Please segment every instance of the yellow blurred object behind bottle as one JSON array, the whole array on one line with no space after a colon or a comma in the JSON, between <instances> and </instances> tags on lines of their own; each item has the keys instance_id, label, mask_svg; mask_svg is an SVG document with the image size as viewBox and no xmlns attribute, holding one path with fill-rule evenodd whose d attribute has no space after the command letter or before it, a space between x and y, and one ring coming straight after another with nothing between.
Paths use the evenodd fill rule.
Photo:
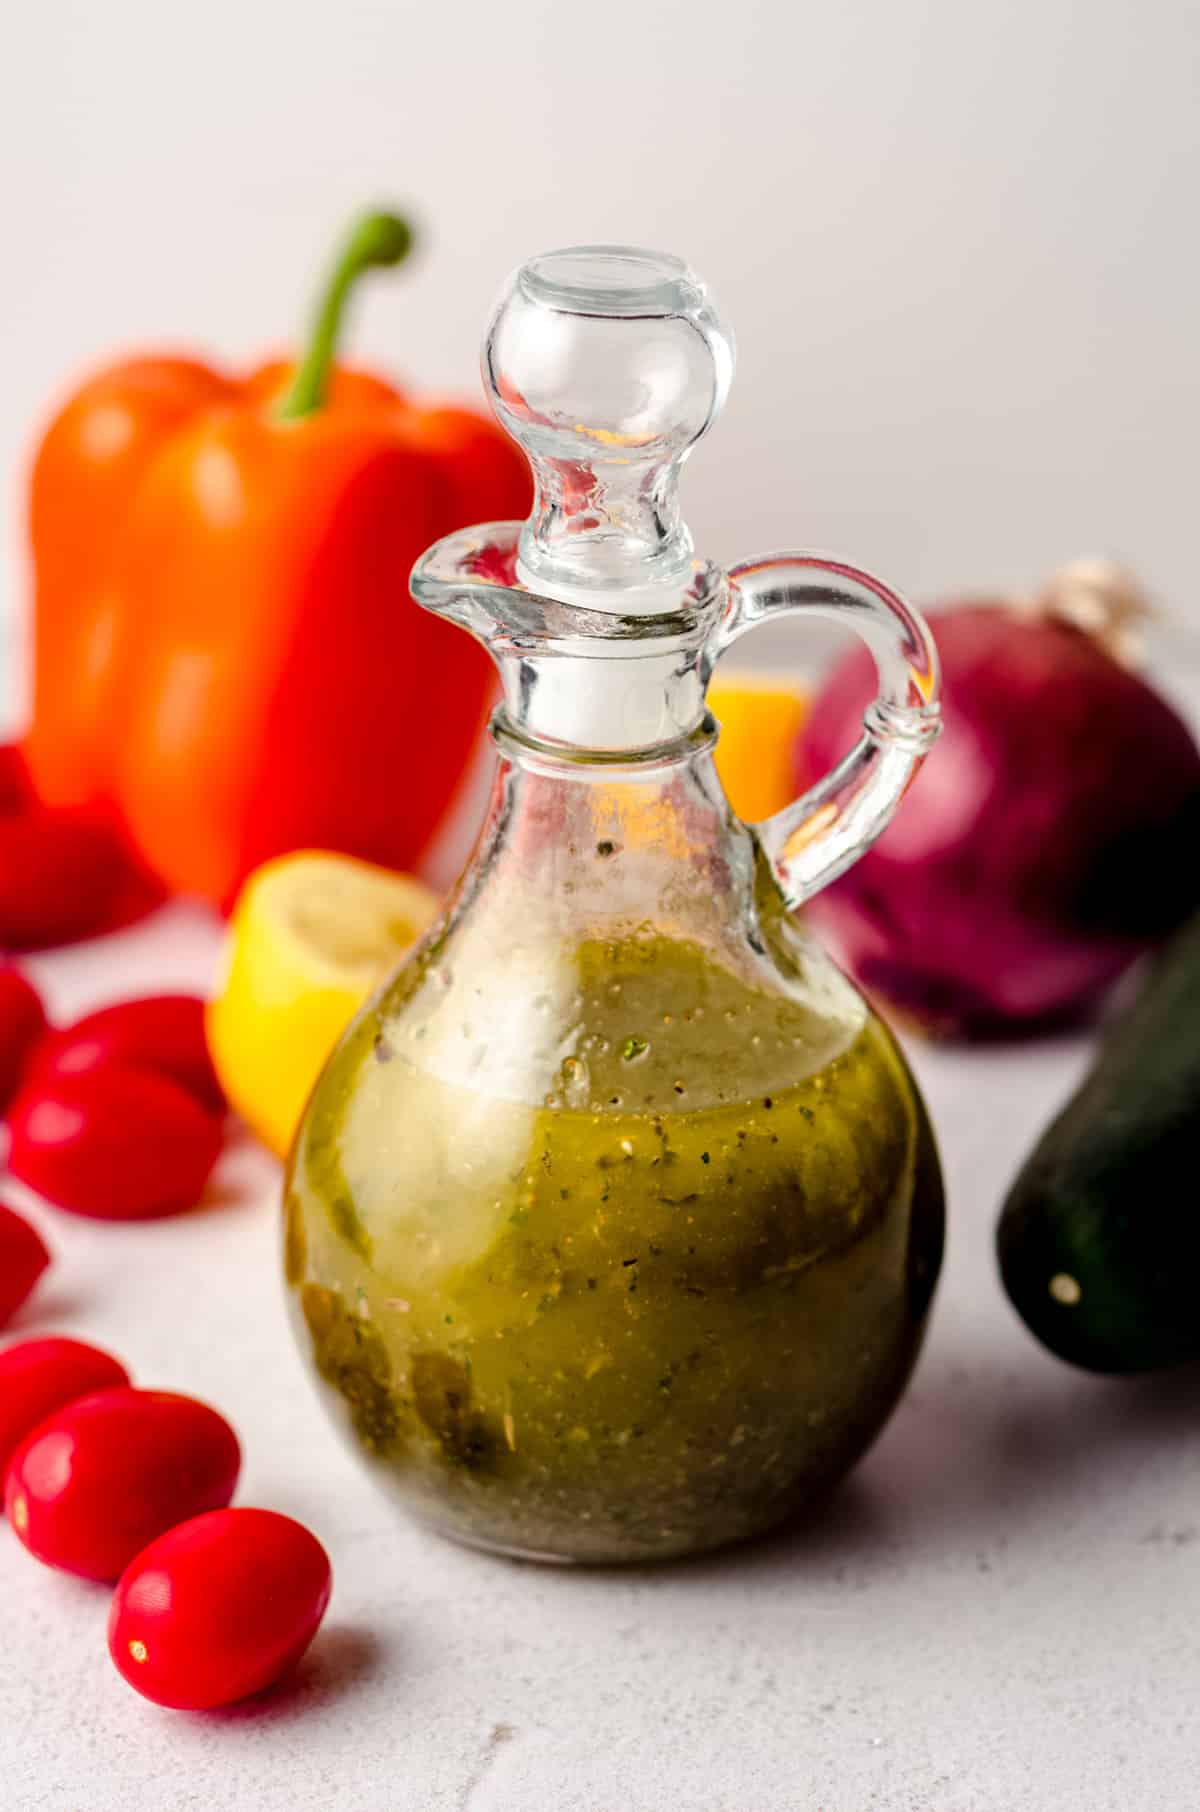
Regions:
<instances>
[{"instance_id":1,"label":"yellow blurred object behind bottle","mask_svg":"<svg viewBox=\"0 0 1200 1812\"><path fill-rule=\"evenodd\" d=\"M759 822L787 806L796 795L795 748L810 707L809 697L799 684L767 671L745 670L725 674L708 689L708 704L721 729L715 755L716 769L734 812L747 823Z\"/></svg>"}]
</instances>

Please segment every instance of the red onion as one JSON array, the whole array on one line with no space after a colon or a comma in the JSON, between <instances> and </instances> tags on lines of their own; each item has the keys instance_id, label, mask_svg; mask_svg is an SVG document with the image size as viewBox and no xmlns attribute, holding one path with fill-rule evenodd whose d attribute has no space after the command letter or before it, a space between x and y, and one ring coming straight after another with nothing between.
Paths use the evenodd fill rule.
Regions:
<instances>
[{"instance_id":1,"label":"red onion","mask_svg":"<svg viewBox=\"0 0 1200 1812\"><path fill-rule=\"evenodd\" d=\"M1034 608L1007 601L958 603L929 616L943 665L945 732L881 842L813 904L813 917L862 984L914 1019L936 1030L981 1036L1075 1016L1094 1003L1129 963L1200 905L1200 748L1175 711L1119 658L1136 597L1128 580L1100 562L1080 562L1064 571ZM797 749L797 770L806 777L828 770L855 740L874 687L870 659L856 654L838 667L818 697Z\"/></svg>"}]
</instances>

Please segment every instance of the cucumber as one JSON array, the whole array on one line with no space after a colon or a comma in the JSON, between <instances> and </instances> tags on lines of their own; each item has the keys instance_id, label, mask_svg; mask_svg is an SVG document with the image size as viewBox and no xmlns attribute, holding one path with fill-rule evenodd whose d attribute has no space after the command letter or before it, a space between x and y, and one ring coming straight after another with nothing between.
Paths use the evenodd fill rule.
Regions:
<instances>
[{"instance_id":1,"label":"cucumber","mask_svg":"<svg viewBox=\"0 0 1200 1812\"><path fill-rule=\"evenodd\" d=\"M1062 1358L1092 1371L1127 1374L1200 1359L1200 921L1193 918L1158 960L1131 1010L1113 1026L1088 1077L1033 1150L1006 1198L996 1231L1001 1278L1015 1308L1038 1339Z\"/></svg>"}]
</instances>

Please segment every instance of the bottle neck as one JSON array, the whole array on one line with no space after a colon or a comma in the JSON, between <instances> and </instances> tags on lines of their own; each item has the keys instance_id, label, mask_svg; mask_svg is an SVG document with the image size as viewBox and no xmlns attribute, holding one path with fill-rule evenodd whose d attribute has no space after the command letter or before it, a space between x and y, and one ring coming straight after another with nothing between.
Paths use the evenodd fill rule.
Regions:
<instances>
[{"instance_id":1,"label":"bottle neck","mask_svg":"<svg viewBox=\"0 0 1200 1812\"><path fill-rule=\"evenodd\" d=\"M686 741L705 722L704 681L694 648L643 653L635 642L597 657L595 651L506 656L499 662L504 695L504 722L522 741L577 753L585 760L596 755L635 760Z\"/></svg>"},{"instance_id":2,"label":"bottle neck","mask_svg":"<svg viewBox=\"0 0 1200 1812\"><path fill-rule=\"evenodd\" d=\"M430 549L414 568L410 584L416 602L472 633L497 662L510 726L531 741L610 757L653 751L691 733L704 720L704 696L729 599L726 575L710 561L693 560L676 582L607 591L563 583L553 595L532 589L523 570L518 524L499 524L449 535Z\"/></svg>"},{"instance_id":3,"label":"bottle neck","mask_svg":"<svg viewBox=\"0 0 1200 1812\"><path fill-rule=\"evenodd\" d=\"M589 746L573 737L565 739L546 738L533 733L528 713L522 716L512 710L507 697L494 711L488 729L503 761L528 776L567 787L602 788L625 784L649 790L668 790L680 779L682 770L693 770L695 777L712 776L713 806L729 811L711 759L720 728L701 700L696 722L653 743L617 750L604 743Z\"/></svg>"}]
</instances>

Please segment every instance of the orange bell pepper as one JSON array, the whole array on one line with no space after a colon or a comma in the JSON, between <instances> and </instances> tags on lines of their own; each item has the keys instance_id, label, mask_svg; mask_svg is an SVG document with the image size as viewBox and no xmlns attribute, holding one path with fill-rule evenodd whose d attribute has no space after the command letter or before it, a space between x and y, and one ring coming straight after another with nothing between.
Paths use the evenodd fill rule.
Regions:
<instances>
[{"instance_id":1,"label":"orange bell pepper","mask_svg":"<svg viewBox=\"0 0 1200 1812\"><path fill-rule=\"evenodd\" d=\"M393 215L369 215L352 232L324 293L305 358L294 370L280 360L238 379L186 358L138 358L111 367L81 387L49 426L32 470L31 529L36 577L34 719L24 747L35 790L47 804L111 804L149 865L171 887L227 903L250 868L293 847L322 846L397 867L415 868L452 799L493 689L489 661L469 639L413 605L406 586L413 559L435 538L469 522L526 515L532 491L525 460L491 420L464 408L409 401L383 379L332 364L346 298L364 269L398 263L409 249L409 229Z\"/></svg>"}]
</instances>

